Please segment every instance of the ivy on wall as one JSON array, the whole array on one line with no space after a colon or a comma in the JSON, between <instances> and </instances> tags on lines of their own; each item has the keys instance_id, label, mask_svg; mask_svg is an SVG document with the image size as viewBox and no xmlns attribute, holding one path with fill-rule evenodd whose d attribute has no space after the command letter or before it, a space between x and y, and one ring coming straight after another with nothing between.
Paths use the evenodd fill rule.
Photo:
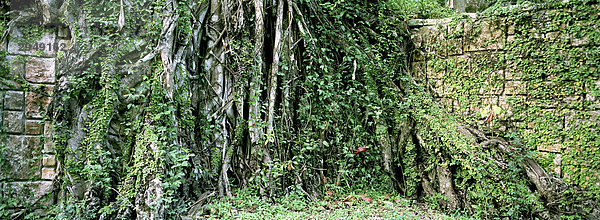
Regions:
<instances>
[{"instance_id":1,"label":"ivy on wall","mask_svg":"<svg viewBox=\"0 0 600 220\"><path fill-rule=\"evenodd\" d=\"M589 193L584 196L597 199L600 195L600 139L597 133L600 126L598 100L600 76L598 70L600 42L600 9L597 4L585 1L571 1L542 4L520 4L511 10L497 6L488 10L475 19L464 16L454 17L451 22L438 24L437 28L445 34L442 43L429 45L427 57L425 62L430 83L439 96L438 100L455 113L460 119L489 131L511 138L518 137L524 148L532 151L531 156L541 159L541 164L555 176ZM467 161L475 167L492 167L491 171L503 181L479 179L468 169L461 171L458 178L464 182L474 177L476 182L480 183L469 189L472 201L480 205L474 208L480 213L489 214L492 207L505 199L519 205L509 210L500 208L496 214L521 212L525 210L541 210L539 200L521 183L511 182L511 175L517 175L520 168L514 164L487 164L479 159L494 156L497 152L481 157L468 157ZM462 182L456 182L457 186L462 186ZM491 207L481 207L488 203Z\"/></svg>"}]
</instances>

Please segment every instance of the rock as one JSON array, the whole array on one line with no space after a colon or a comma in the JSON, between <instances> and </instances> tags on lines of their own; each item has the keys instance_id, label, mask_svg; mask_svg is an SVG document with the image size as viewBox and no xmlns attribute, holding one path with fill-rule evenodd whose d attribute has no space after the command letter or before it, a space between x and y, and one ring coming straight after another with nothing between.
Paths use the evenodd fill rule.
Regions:
<instances>
[{"instance_id":1,"label":"rock","mask_svg":"<svg viewBox=\"0 0 600 220\"><path fill-rule=\"evenodd\" d=\"M56 173L54 168L42 168L41 178L45 180L50 180L54 179Z\"/></svg>"},{"instance_id":2,"label":"rock","mask_svg":"<svg viewBox=\"0 0 600 220\"><path fill-rule=\"evenodd\" d=\"M44 205L48 205L52 203L52 198L48 198L42 199L46 195L51 196L52 186L52 181L35 181L33 182L14 182L4 183L1 187L0 191L2 192L4 198L14 198L17 204L13 204L18 207L21 206L31 205L37 201L40 204Z\"/></svg>"},{"instance_id":3,"label":"rock","mask_svg":"<svg viewBox=\"0 0 600 220\"><path fill-rule=\"evenodd\" d=\"M37 138L37 143L39 143L39 137L25 137L14 135L9 135L3 142L5 148L2 152L8 162L8 172L3 174L3 177L9 179L17 179L21 180L38 178L39 174L40 159L38 158L41 146L39 144L35 144L35 138Z\"/></svg>"},{"instance_id":4,"label":"rock","mask_svg":"<svg viewBox=\"0 0 600 220\"><path fill-rule=\"evenodd\" d=\"M42 165L45 167L52 167L56 165L56 157L53 155L46 155L43 159Z\"/></svg>"},{"instance_id":5,"label":"rock","mask_svg":"<svg viewBox=\"0 0 600 220\"><path fill-rule=\"evenodd\" d=\"M22 112L24 105L24 93L21 91L8 91L5 93L4 102L4 109L7 110L21 110Z\"/></svg>"},{"instance_id":6,"label":"rock","mask_svg":"<svg viewBox=\"0 0 600 220\"><path fill-rule=\"evenodd\" d=\"M48 45L54 45L56 41L54 31L55 33L55 28L44 28L44 32L39 39L26 39L28 38L32 38L32 36L24 36L21 29L30 28L27 26L22 26L13 29L11 35L8 45L8 53L16 55L39 55L47 57L51 57L56 55L56 51L51 48L49 50ZM37 44L38 48L34 51L32 44ZM43 48L39 47L43 44Z\"/></svg>"},{"instance_id":7,"label":"rock","mask_svg":"<svg viewBox=\"0 0 600 220\"><path fill-rule=\"evenodd\" d=\"M50 85L42 85L33 92L27 92L26 99L25 114L27 118L33 118L40 119L43 117L42 113L46 111L46 109L49 104L51 100L50 96L54 87Z\"/></svg>"},{"instance_id":8,"label":"rock","mask_svg":"<svg viewBox=\"0 0 600 220\"><path fill-rule=\"evenodd\" d=\"M42 126L41 121L35 120L27 120L25 123L25 134L30 135L38 135L42 134Z\"/></svg>"},{"instance_id":9,"label":"rock","mask_svg":"<svg viewBox=\"0 0 600 220\"><path fill-rule=\"evenodd\" d=\"M17 111L5 111L3 115L3 120L2 120L4 128L7 130L4 130L8 133L14 134L18 134L23 133L24 128L23 119L23 112Z\"/></svg>"},{"instance_id":10,"label":"rock","mask_svg":"<svg viewBox=\"0 0 600 220\"><path fill-rule=\"evenodd\" d=\"M31 57L27 63L26 61L25 72L25 79L30 82L37 83L55 83L55 58L41 58Z\"/></svg>"}]
</instances>

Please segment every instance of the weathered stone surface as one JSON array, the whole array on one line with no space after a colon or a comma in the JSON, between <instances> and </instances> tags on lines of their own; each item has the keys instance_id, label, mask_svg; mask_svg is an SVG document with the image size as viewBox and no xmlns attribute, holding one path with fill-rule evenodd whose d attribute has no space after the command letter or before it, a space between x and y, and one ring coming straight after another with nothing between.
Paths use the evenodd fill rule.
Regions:
<instances>
[{"instance_id":1,"label":"weathered stone surface","mask_svg":"<svg viewBox=\"0 0 600 220\"><path fill-rule=\"evenodd\" d=\"M510 43L514 42L515 38L515 37L514 35L511 35L507 36L506 40L505 44L506 43L505 45L510 45Z\"/></svg>"},{"instance_id":2,"label":"weathered stone surface","mask_svg":"<svg viewBox=\"0 0 600 220\"><path fill-rule=\"evenodd\" d=\"M18 135L7 135L7 137L5 138L0 139L0 144L4 145L6 147L14 146L16 147L20 147L23 143L23 137Z\"/></svg>"},{"instance_id":3,"label":"weathered stone surface","mask_svg":"<svg viewBox=\"0 0 600 220\"><path fill-rule=\"evenodd\" d=\"M526 82L520 81L506 81L505 83L504 94L507 95L515 95L526 94Z\"/></svg>"},{"instance_id":4,"label":"weathered stone surface","mask_svg":"<svg viewBox=\"0 0 600 220\"><path fill-rule=\"evenodd\" d=\"M503 49L505 42L505 34L503 30L504 22L497 20L491 21L486 19L484 20L477 20L473 25L465 24L465 51L476 51L498 49ZM479 28L475 27L479 26Z\"/></svg>"},{"instance_id":5,"label":"weathered stone surface","mask_svg":"<svg viewBox=\"0 0 600 220\"><path fill-rule=\"evenodd\" d=\"M447 52L448 56L463 54L464 50L464 28L465 22L464 20L460 20L459 22L455 24L450 24L450 23L446 26L448 27L447 34Z\"/></svg>"},{"instance_id":6,"label":"weathered stone surface","mask_svg":"<svg viewBox=\"0 0 600 220\"><path fill-rule=\"evenodd\" d=\"M590 44L590 40L589 37L585 36L586 37L572 37L571 40L571 45L575 47L583 46L588 45Z\"/></svg>"},{"instance_id":7,"label":"weathered stone surface","mask_svg":"<svg viewBox=\"0 0 600 220\"><path fill-rule=\"evenodd\" d=\"M53 138L54 134L52 126L52 123L48 121L46 121L44 127L43 133L44 133L45 140L42 152L45 153L54 153L53 142Z\"/></svg>"},{"instance_id":8,"label":"weathered stone surface","mask_svg":"<svg viewBox=\"0 0 600 220\"><path fill-rule=\"evenodd\" d=\"M548 145L539 145L538 147L538 151L549 152L560 153L562 145L558 144L552 144Z\"/></svg>"},{"instance_id":9,"label":"weathered stone surface","mask_svg":"<svg viewBox=\"0 0 600 220\"><path fill-rule=\"evenodd\" d=\"M417 30L417 35L422 37L414 44L420 49L424 51L427 59L438 58L445 58L447 55L446 50L447 46L446 37L447 26L444 22L433 26L426 26L422 27Z\"/></svg>"},{"instance_id":10,"label":"weathered stone surface","mask_svg":"<svg viewBox=\"0 0 600 220\"><path fill-rule=\"evenodd\" d=\"M21 79L25 72L24 63L22 56L17 56L7 55L6 59L10 68L10 76L4 78L5 81L0 85L0 89L13 90L19 90L23 87L20 82L16 81L16 79Z\"/></svg>"},{"instance_id":11,"label":"weathered stone surface","mask_svg":"<svg viewBox=\"0 0 600 220\"><path fill-rule=\"evenodd\" d=\"M48 85L40 85L38 88L31 92L27 92L26 99L25 114L27 118L34 118L39 119L43 117L43 112L45 112L47 107L51 100L51 96L54 86Z\"/></svg>"},{"instance_id":12,"label":"weathered stone surface","mask_svg":"<svg viewBox=\"0 0 600 220\"><path fill-rule=\"evenodd\" d=\"M3 120L2 120L4 128L5 128L7 133L15 134L19 134L23 132L24 129L23 112L19 111L5 111L3 115Z\"/></svg>"},{"instance_id":13,"label":"weathered stone surface","mask_svg":"<svg viewBox=\"0 0 600 220\"><path fill-rule=\"evenodd\" d=\"M52 199L46 197L51 196L52 186L52 181L35 181L33 182L11 182L2 184L1 192L5 198L15 198L18 204L14 204L17 206L21 206L30 205L37 201L43 205L47 205L51 204Z\"/></svg>"},{"instance_id":14,"label":"weathered stone surface","mask_svg":"<svg viewBox=\"0 0 600 220\"><path fill-rule=\"evenodd\" d=\"M42 125L41 121L37 120L26 120L25 123L25 134L30 135L38 135L42 134Z\"/></svg>"},{"instance_id":15,"label":"weathered stone surface","mask_svg":"<svg viewBox=\"0 0 600 220\"><path fill-rule=\"evenodd\" d=\"M41 178L45 180L51 180L55 178L56 173L54 168L48 168L44 167L43 169L42 167L42 173Z\"/></svg>"},{"instance_id":16,"label":"weathered stone surface","mask_svg":"<svg viewBox=\"0 0 600 220\"><path fill-rule=\"evenodd\" d=\"M53 137L53 135L54 135L52 122L48 121L46 121L44 125L44 136L47 138Z\"/></svg>"},{"instance_id":17,"label":"weathered stone surface","mask_svg":"<svg viewBox=\"0 0 600 220\"><path fill-rule=\"evenodd\" d=\"M553 159L554 167L555 165L554 171L557 175L558 176L560 177L561 175L561 167L562 155L560 154L556 154L555 158Z\"/></svg>"},{"instance_id":18,"label":"weathered stone surface","mask_svg":"<svg viewBox=\"0 0 600 220\"><path fill-rule=\"evenodd\" d=\"M523 74L518 66L520 61L516 60L508 60L506 63L506 68L504 69L505 77L506 80L517 80L522 79L523 75Z\"/></svg>"},{"instance_id":19,"label":"weathered stone surface","mask_svg":"<svg viewBox=\"0 0 600 220\"><path fill-rule=\"evenodd\" d=\"M427 62L426 71L426 77L432 79L442 79L445 74L446 67L445 65L446 61L444 60L433 60Z\"/></svg>"},{"instance_id":20,"label":"weathered stone surface","mask_svg":"<svg viewBox=\"0 0 600 220\"><path fill-rule=\"evenodd\" d=\"M23 143L26 148L39 149L42 147L41 144L41 138L38 136L26 136L24 137L24 141Z\"/></svg>"},{"instance_id":21,"label":"weathered stone surface","mask_svg":"<svg viewBox=\"0 0 600 220\"><path fill-rule=\"evenodd\" d=\"M53 140L50 138L46 138L44 144L43 149L43 153L53 153L54 151L54 147Z\"/></svg>"},{"instance_id":22,"label":"weathered stone surface","mask_svg":"<svg viewBox=\"0 0 600 220\"><path fill-rule=\"evenodd\" d=\"M8 91L5 93L4 102L4 109L7 110L23 110L24 104L24 93L21 91Z\"/></svg>"},{"instance_id":23,"label":"weathered stone surface","mask_svg":"<svg viewBox=\"0 0 600 220\"><path fill-rule=\"evenodd\" d=\"M37 157L40 155L40 151L41 147L38 145L33 145L27 144L28 138L20 136L14 135L9 135L6 140L3 140L3 142L6 147L2 153L4 154L7 160L9 168L9 172L3 174L4 178L13 179L35 179L39 174L39 169L40 159Z\"/></svg>"},{"instance_id":24,"label":"weathered stone surface","mask_svg":"<svg viewBox=\"0 0 600 220\"><path fill-rule=\"evenodd\" d=\"M48 44L54 45L56 41L54 31L55 33L55 28L46 28L46 32L42 36L41 38L36 40L32 42L25 42L24 37L21 30L24 27L18 27L13 29L13 31L10 35L11 37L8 44L8 54L25 55L41 55L47 57L56 56L56 51L48 48ZM44 45L42 49L35 50L29 45L33 44Z\"/></svg>"},{"instance_id":25,"label":"weathered stone surface","mask_svg":"<svg viewBox=\"0 0 600 220\"><path fill-rule=\"evenodd\" d=\"M489 70L493 69L495 70L502 69L506 66L504 62L500 60L501 53L500 53L496 51L477 51L475 52L471 52L469 56L471 64L471 69L476 69L476 71Z\"/></svg>"},{"instance_id":26,"label":"weathered stone surface","mask_svg":"<svg viewBox=\"0 0 600 220\"><path fill-rule=\"evenodd\" d=\"M566 34L561 34L561 32L559 31L552 31L554 32L549 32L545 34L545 38L546 38L551 41L556 41L558 40L567 41L569 40L569 36Z\"/></svg>"},{"instance_id":27,"label":"weathered stone surface","mask_svg":"<svg viewBox=\"0 0 600 220\"><path fill-rule=\"evenodd\" d=\"M31 57L27 62L25 68L26 72L25 73L25 79L30 82L37 83L55 83L55 58L41 58Z\"/></svg>"},{"instance_id":28,"label":"weathered stone surface","mask_svg":"<svg viewBox=\"0 0 600 220\"><path fill-rule=\"evenodd\" d=\"M434 81L430 81L431 87L432 88L434 93L433 95L437 97L443 97L445 93L445 89L442 80L432 80Z\"/></svg>"},{"instance_id":29,"label":"weathered stone surface","mask_svg":"<svg viewBox=\"0 0 600 220\"><path fill-rule=\"evenodd\" d=\"M56 165L56 160L55 155L46 155L43 159L42 165L45 167L52 167Z\"/></svg>"}]
</instances>

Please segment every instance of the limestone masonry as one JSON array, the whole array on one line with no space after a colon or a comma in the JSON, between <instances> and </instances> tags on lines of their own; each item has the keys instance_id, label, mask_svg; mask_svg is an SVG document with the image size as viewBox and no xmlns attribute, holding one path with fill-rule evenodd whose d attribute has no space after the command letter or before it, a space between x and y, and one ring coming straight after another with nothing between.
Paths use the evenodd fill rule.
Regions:
<instances>
[{"instance_id":1,"label":"limestone masonry","mask_svg":"<svg viewBox=\"0 0 600 220\"><path fill-rule=\"evenodd\" d=\"M24 206L39 200L52 189L52 181L55 177L57 164L53 149L52 136L52 127L51 122L45 120L46 109L51 100L55 81L55 73L57 62L57 50L50 45L71 45L66 28L53 26L45 26L41 37L33 42L40 46L38 50L24 47L32 42L24 43L21 32L22 26L14 29L5 47L9 53L6 58L15 80L10 81L6 87L2 87L0 92L2 115L1 121L6 137L2 139L2 143L5 147L1 152L7 162L9 172L3 172L0 176L1 197L11 197L16 199L16 206ZM52 203L53 198L44 197L41 203L46 204ZM43 50L39 50L43 44Z\"/></svg>"}]
</instances>

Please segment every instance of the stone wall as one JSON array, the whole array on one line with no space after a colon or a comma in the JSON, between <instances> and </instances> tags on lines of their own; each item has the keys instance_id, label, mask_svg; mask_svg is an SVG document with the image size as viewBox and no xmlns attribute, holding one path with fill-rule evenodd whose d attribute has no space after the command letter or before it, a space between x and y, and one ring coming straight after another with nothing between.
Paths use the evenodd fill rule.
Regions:
<instances>
[{"instance_id":1,"label":"stone wall","mask_svg":"<svg viewBox=\"0 0 600 220\"><path fill-rule=\"evenodd\" d=\"M2 112L1 122L3 136L0 140L1 151L0 156L3 162L0 178L1 197L15 199L10 203L15 207L28 206L39 200L45 200L41 204L51 203L53 198L44 196L52 189L52 181L56 174L56 159L54 153L52 139L52 126L50 121L45 120L46 109L51 100L55 81L55 71L58 61L56 56L70 44L68 31L65 27L49 26L41 27L37 26L23 25L12 30L8 43L4 46L8 54L6 58L10 70L10 74L0 89L0 101Z\"/></svg>"},{"instance_id":2,"label":"stone wall","mask_svg":"<svg viewBox=\"0 0 600 220\"><path fill-rule=\"evenodd\" d=\"M542 163L557 176L571 181L588 185L596 190L600 188L599 163L600 141L594 127L598 126L600 83L598 68L599 35L598 6L583 6L587 14L580 15L578 9L537 9L530 7L519 12L487 17L473 14L464 14L456 18L415 20L409 22L415 49L412 54L411 71L435 93L438 101L466 122L517 134L522 137L525 145L537 151Z\"/></svg>"}]
</instances>

